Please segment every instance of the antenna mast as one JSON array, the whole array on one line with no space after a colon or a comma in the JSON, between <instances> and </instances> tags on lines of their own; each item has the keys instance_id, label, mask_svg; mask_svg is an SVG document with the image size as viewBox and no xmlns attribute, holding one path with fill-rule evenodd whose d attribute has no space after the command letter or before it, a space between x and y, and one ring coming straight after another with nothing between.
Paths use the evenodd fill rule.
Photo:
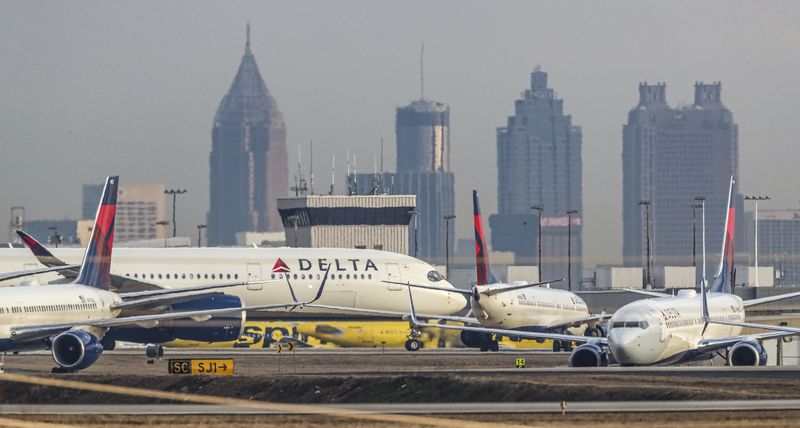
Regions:
<instances>
[{"instance_id":1,"label":"antenna mast","mask_svg":"<svg viewBox=\"0 0 800 428\"><path fill-rule=\"evenodd\" d=\"M424 40L421 41L420 58L420 99L424 101Z\"/></svg>"},{"instance_id":2,"label":"antenna mast","mask_svg":"<svg viewBox=\"0 0 800 428\"><path fill-rule=\"evenodd\" d=\"M331 183L330 188L329 195L333 195L335 190L335 153L332 157L332 162L331 179Z\"/></svg>"},{"instance_id":3,"label":"antenna mast","mask_svg":"<svg viewBox=\"0 0 800 428\"><path fill-rule=\"evenodd\" d=\"M310 178L309 187L310 195L314 195L314 185L313 164L313 140L311 140L310 143Z\"/></svg>"}]
</instances>

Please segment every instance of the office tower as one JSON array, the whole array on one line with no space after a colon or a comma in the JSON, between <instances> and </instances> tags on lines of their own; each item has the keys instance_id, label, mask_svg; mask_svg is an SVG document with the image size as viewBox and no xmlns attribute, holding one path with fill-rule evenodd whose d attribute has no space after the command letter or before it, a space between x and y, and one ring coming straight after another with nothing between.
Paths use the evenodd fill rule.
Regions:
<instances>
[{"instance_id":1,"label":"office tower","mask_svg":"<svg viewBox=\"0 0 800 428\"><path fill-rule=\"evenodd\" d=\"M166 207L164 191L165 187L163 183L127 183L123 181L119 186L117 202L114 239L116 243L164 238L167 233L168 227L156 225L158 221L169 220ZM101 196L104 185L98 184L85 184L82 188L83 201L82 206L82 219L91 220L95 218L97 207L97 202ZM89 230L78 230L77 237L85 234ZM82 222L78 222L79 228Z\"/></svg>"},{"instance_id":2,"label":"office tower","mask_svg":"<svg viewBox=\"0 0 800 428\"><path fill-rule=\"evenodd\" d=\"M447 223L443 217L454 215L454 176L450 169L449 105L421 99L405 107L397 108L396 117L397 170L392 183L392 193L399 195L416 195L418 235L419 240L418 257L440 264L445 263L445 239L449 240L449 247L452 255L454 251L455 233L455 226L451 221ZM449 223L449 233L445 230Z\"/></svg>"},{"instance_id":3,"label":"office tower","mask_svg":"<svg viewBox=\"0 0 800 428\"><path fill-rule=\"evenodd\" d=\"M236 232L251 231L280 231L282 227L277 208L277 197L286 196L288 189L288 165L286 141L286 129L282 115L264 83L250 48L249 24L244 54L233 82L227 94L223 97L216 114L212 130L212 148L210 158L210 208L208 214L208 241L210 245L234 245Z\"/></svg>"},{"instance_id":4,"label":"office tower","mask_svg":"<svg viewBox=\"0 0 800 428\"><path fill-rule=\"evenodd\" d=\"M709 277L713 275L719 258L730 176L738 176L738 130L731 113L721 102L721 83L696 83L693 105L672 108L666 101L666 85L662 83L651 85L642 82L639 86L639 104L629 112L628 122L623 126L623 253L625 266L643 266L646 249L646 204L649 200L651 263L656 266L677 265L692 266L692 205L698 204L696 197L705 197L707 269ZM697 266L702 258L700 213L699 208L696 212ZM741 198L735 194L736 211L743 214Z\"/></svg>"},{"instance_id":5,"label":"office tower","mask_svg":"<svg viewBox=\"0 0 800 428\"><path fill-rule=\"evenodd\" d=\"M795 285L800 284L800 236L800 212L795 210L760 210L759 214L758 227L758 264L761 270L758 275L759 280L774 269L776 284L781 285ZM770 278L766 278L760 284L769 283ZM748 264L754 266L754 261ZM752 234L748 237L752 240Z\"/></svg>"},{"instance_id":6,"label":"office tower","mask_svg":"<svg viewBox=\"0 0 800 428\"><path fill-rule=\"evenodd\" d=\"M506 126L497 128L498 209L498 214L490 216L493 251L514 251L517 264L538 264L538 230L540 213L542 228L542 269L541 276L543 280L565 278L557 287L568 288L567 279L571 279L571 289L579 289L582 269L582 137L580 127L573 125L571 116L564 113L563 102L547 84L548 74L537 67L531 75L531 85L515 103L515 115L508 117ZM566 269L571 263L571 275ZM531 207L540 207L540 212Z\"/></svg>"}]
</instances>

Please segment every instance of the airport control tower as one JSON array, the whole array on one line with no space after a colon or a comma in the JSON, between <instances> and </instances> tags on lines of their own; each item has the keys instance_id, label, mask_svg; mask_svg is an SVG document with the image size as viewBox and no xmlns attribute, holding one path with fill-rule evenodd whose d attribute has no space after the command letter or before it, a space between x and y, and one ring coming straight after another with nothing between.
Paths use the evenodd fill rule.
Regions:
<instances>
[{"instance_id":1,"label":"airport control tower","mask_svg":"<svg viewBox=\"0 0 800 428\"><path fill-rule=\"evenodd\" d=\"M210 157L210 204L207 223L209 245L234 245L236 232L251 231L255 232L278 231L283 228L277 208L277 199L288 194L288 162L286 142L286 129L282 115L264 83L251 50L248 24L245 51L231 87L222 100L216 114L212 130L212 149Z\"/></svg>"}]
</instances>

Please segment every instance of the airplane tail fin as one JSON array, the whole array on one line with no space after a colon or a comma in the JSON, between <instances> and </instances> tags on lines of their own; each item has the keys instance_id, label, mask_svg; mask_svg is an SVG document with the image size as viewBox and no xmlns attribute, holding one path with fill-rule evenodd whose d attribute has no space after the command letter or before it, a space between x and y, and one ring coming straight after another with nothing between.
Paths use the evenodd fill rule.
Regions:
<instances>
[{"instance_id":1,"label":"airplane tail fin","mask_svg":"<svg viewBox=\"0 0 800 428\"><path fill-rule=\"evenodd\" d=\"M118 176L107 177L93 227L91 235L78 276L74 283L98 288L111 289L111 281L110 270L118 189Z\"/></svg>"},{"instance_id":2,"label":"airplane tail fin","mask_svg":"<svg viewBox=\"0 0 800 428\"><path fill-rule=\"evenodd\" d=\"M478 192L473 189L473 213L475 240L477 285L485 285L491 283L496 283L497 281L494 275L491 271L490 266L483 225L482 215L480 210Z\"/></svg>"},{"instance_id":3,"label":"airplane tail fin","mask_svg":"<svg viewBox=\"0 0 800 428\"><path fill-rule=\"evenodd\" d=\"M719 269L714 278L714 282L710 289L711 292L729 293L733 293L733 286L735 279L734 254L735 213L732 195L735 181L733 176L731 176L729 188L727 208Z\"/></svg>"},{"instance_id":4,"label":"airplane tail fin","mask_svg":"<svg viewBox=\"0 0 800 428\"><path fill-rule=\"evenodd\" d=\"M56 266L62 266L67 264L55 256L37 240L27 233L21 230L17 230L16 233L37 259L42 264L49 267Z\"/></svg>"}]
</instances>

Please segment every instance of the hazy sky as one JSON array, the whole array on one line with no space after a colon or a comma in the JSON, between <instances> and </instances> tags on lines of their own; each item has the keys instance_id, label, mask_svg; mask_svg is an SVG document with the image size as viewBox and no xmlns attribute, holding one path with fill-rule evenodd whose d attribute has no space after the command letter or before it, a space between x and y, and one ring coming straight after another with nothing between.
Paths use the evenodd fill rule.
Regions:
<instances>
[{"instance_id":1,"label":"hazy sky","mask_svg":"<svg viewBox=\"0 0 800 428\"><path fill-rule=\"evenodd\" d=\"M470 189L480 189L486 214L496 208L496 130L513 111L513 103L529 85L529 73L540 63L576 125L583 127L585 234L586 263L615 261L621 251L621 131L628 112L638 101L637 83L665 81L670 104L691 103L694 81L722 81L722 102L732 110L740 131L740 190L774 197L764 208L797 208L800 189L797 168L800 107L799 2L680 2L610 1L562 2L406 1L154 2L1 1L0 8L0 224L7 225L10 205L25 205L28 219L78 217L81 205L81 183L100 183L107 174L121 174L123 182L150 180L190 190L179 202L179 233L194 236L195 224L204 223L208 204L208 162L212 118L235 73L243 52L245 22L252 22L252 49L264 78L286 119L292 171L299 143L307 160L308 142L314 140L317 189L328 189L330 156L336 154L338 171L343 172L346 148L358 152L359 170L371 170L381 137L386 141L386 164L394 169L394 109L419 97L419 44L425 39L425 96L451 105L452 167L456 175L458 235L469 237Z\"/></svg>"}]
</instances>

